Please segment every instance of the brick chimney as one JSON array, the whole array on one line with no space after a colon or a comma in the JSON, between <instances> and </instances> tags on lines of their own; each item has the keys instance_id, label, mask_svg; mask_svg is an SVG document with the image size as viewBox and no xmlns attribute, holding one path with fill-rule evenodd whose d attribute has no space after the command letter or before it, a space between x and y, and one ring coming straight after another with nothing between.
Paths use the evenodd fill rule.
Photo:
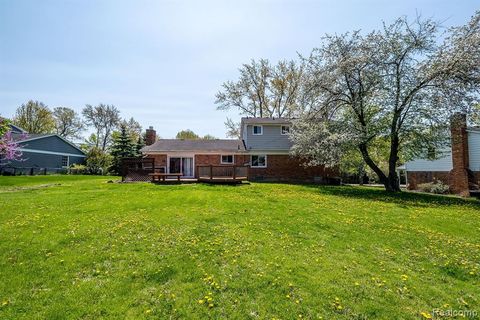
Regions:
<instances>
[{"instance_id":1,"label":"brick chimney","mask_svg":"<svg viewBox=\"0 0 480 320\"><path fill-rule=\"evenodd\" d=\"M468 139L467 127L466 114L462 113L455 113L451 118L451 137L452 159L453 167L449 174L449 179L451 192L465 196L469 196L469 174L468 176L469 164Z\"/></svg>"},{"instance_id":2,"label":"brick chimney","mask_svg":"<svg viewBox=\"0 0 480 320\"><path fill-rule=\"evenodd\" d=\"M147 130L146 128L145 142L146 146L152 145L156 140L156 132L151 125Z\"/></svg>"}]
</instances>

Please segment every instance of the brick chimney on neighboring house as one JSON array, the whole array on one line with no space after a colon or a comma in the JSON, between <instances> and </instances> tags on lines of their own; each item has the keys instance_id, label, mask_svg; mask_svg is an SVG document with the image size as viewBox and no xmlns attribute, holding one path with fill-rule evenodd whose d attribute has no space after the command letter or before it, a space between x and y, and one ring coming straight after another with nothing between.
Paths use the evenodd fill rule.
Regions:
<instances>
[{"instance_id":1,"label":"brick chimney on neighboring house","mask_svg":"<svg viewBox=\"0 0 480 320\"><path fill-rule=\"evenodd\" d=\"M156 142L156 132L151 125L147 130L146 128L145 142L146 146L147 146L151 145Z\"/></svg>"},{"instance_id":2,"label":"brick chimney on neighboring house","mask_svg":"<svg viewBox=\"0 0 480 320\"><path fill-rule=\"evenodd\" d=\"M465 196L469 196L469 162L468 139L466 114L462 113L456 113L451 118L451 137L452 159L453 167L449 174L449 181L451 192Z\"/></svg>"}]
</instances>

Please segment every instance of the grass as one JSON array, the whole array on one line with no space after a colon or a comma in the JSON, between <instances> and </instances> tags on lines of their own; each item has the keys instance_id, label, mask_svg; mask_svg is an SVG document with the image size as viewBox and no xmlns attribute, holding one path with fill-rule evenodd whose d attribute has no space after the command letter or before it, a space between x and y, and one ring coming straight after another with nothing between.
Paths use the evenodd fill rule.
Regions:
<instances>
[{"instance_id":1,"label":"grass","mask_svg":"<svg viewBox=\"0 0 480 320\"><path fill-rule=\"evenodd\" d=\"M480 206L479 201L408 193L392 196L378 189L350 187L328 187L279 184L255 184L238 186L122 184L106 183L113 178L70 176L0 177L0 319L245 319L419 319L433 316L433 309L450 310L474 310L480 313Z\"/></svg>"}]
</instances>

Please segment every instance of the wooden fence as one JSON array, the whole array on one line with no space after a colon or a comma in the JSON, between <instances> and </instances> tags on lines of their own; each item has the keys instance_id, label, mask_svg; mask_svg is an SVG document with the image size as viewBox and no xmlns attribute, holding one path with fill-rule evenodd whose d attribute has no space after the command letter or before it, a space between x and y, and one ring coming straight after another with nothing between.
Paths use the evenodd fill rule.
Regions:
<instances>
[{"instance_id":1,"label":"wooden fence","mask_svg":"<svg viewBox=\"0 0 480 320\"><path fill-rule=\"evenodd\" d=\"M131 182L138 181L151 181L151 176L149 176L149 173L159 172L164 173L166 172L166 168L162 166L163 167L155 167L155 158L123 158L122 161L122 181L127 181Z\"/></svg>"}]
</instances>

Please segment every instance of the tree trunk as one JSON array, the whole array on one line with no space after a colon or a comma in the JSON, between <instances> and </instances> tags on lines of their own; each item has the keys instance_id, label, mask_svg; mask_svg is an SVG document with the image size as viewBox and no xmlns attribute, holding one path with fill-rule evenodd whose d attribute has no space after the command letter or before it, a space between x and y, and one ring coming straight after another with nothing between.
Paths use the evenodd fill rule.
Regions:
<instances>
[{"instance_id":1,"label":"tree trunk","mask_svg":"<svg viewBox=\"0 0 480 320\"><path fill-rule=\"evenodd\" d=\"M365 162L377 175L378 176L381 183L385 185L386 189L388 182L388 178L379 167L378 167L370 156L368 151L367 144L363 143L359 145L359 147L360 151Z\"/></svg>"},{"instance_id":2,"label":"tree trunk","mask_svg":"<svg viewBox=\"0 0 480 320\"><path fill-rule=\"evenodd\" d=\"M396 170L397 162L398 164L399 138L396 133L392 133L391 138L391 143L390 141L391 146L389 160L388 185L385 190L393 192L401 192L400 185L400 181Z\"/></svg>"}]
</instances>

